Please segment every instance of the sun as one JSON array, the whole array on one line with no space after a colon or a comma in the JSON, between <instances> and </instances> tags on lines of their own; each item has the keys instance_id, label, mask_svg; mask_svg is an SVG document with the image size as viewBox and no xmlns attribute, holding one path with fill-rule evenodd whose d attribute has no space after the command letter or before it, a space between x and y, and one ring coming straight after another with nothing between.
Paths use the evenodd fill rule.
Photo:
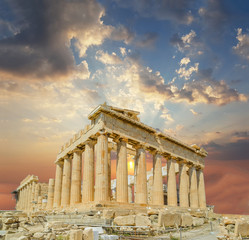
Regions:
<instances>
[{"instance_id":1,"label":"sun","mask_svg":"<svg viewBox=\"0 0 249 240\"><path fill-rule=\"evenodd\" d=\"M128 168L128 173L129 175L133 175L134 173L134 161L131 155L128 155L128 162L127 160Z\"/></svg>"}]
</instances>

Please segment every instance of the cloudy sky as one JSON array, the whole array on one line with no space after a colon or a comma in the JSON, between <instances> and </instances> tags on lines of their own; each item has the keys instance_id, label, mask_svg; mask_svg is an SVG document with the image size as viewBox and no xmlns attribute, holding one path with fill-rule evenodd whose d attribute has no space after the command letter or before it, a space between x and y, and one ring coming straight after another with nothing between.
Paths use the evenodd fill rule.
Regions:
<instances>
[{"instance_id":1,"label":"cloudy sky","mask_svg":"<svg viewBox=\"0 0 249 240\"><path fill-rule=\"evenodd\" d=\"M0 115L0 209L14 208L14 202L9 194L27 174L37 174L42 182L55 175L54 161L61 145L88 123L87 116L93 108L104 102L116 106L140 111L142 122L178 138L188 143L202 145L209 153L206 162L205 176L208 204L214 205L217 212L249 214L249 79L249 2L241 0L157 0L81 0L68 1L54 0L3 0L0 4Z\"/></svg>"}]
</instances>

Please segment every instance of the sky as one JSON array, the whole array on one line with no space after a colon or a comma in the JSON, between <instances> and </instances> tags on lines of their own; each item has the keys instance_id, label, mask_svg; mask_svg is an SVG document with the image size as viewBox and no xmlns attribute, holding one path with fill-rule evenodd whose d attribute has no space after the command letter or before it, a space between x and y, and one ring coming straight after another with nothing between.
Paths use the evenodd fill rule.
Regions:
<instances>
[{"instance_id":1,"label":"sky","mask_svg":"<svg viewBox=\"0 0 249 240\"><path fill-rule=\"evenodd\" d=\"M205 161L205 179L207 198L207 204L215 206L215 211L221 213L249 214L249 79L249 2L241 0L125 0L64 0L1 0L0 5L0 178L0 209L12 209L15 203L10 194L28 174L38 175L40 180L45 182L55 174L54 162L61 146L77 132L90 122L86 117L97 105L105 102L109 105L139 111L142 122L189 144L196 144L205 148L209 154Z\"/></svg>"}]
</instances>

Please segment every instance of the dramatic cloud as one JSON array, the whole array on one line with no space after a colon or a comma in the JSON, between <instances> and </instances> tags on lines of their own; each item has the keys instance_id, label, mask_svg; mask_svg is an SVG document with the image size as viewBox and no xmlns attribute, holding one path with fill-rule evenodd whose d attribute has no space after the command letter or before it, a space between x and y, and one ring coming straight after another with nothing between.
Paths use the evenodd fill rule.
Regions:
<instances>
[{"instance_id":1,"label":"dramatic cloud","mask_svg":"<svg viewBox=\"0 0 249 240\"><path fill-rule=\"evenodd\" d=\"M180 67L177 71L176 69L176 73L180 76L178 77L183 78L186 80L189 80L193 73L198 72L199 63L195 63L194 66L191 66L188 68L184 66L185 67Z\"/></svg>"},{"instance_id":2,"label":"dramatic cloud","mask_svg":"<svg viewBox=\"0 0 249 240\"><path fill-rule=\"evenodd\" d=\"M242 34L242 30L243 29L239 28L237 30L237 37L236 37L238 41L237 45L233 47L234 52L241 57L247 60L249 60L249 34Z\"/></svg>"},{"instance_id":3,"label":"dramatic cloud","mask_svg":"<svg viewBox=\"0 0 249 240\"><path fill-rule=\"evenodd\" d=\"M100 51L97 51L96 55L96 59L101 62L105 64L121 64L122 62L122 60L116 55L117 54L113 52L111 55L102 51L103 50L98 50Z\"/></svg>"},{"instance_id":4,"label":"dramatic cloud","mask_svg":"<svg viewBox=\"0 0 249 240\"><path fill-rule=\"evenodd\" d=\"M170 43L175 47L176 47L179 52L184 53L188 56L195 56L202 55L205 48L203 44L197 36L196 32L193 30L190 31L190 32L186 34L181 36L177 33L172 36L170 40Z\"/></svg>"},{"instance_id":5,"label":"dramatic cloud","mask_svg":"<svg viewBox=\"0 0 249 240\"><path fill-rule=\"evenodd\" d=\"M35 78L60 77L70 74L75 71L74 58L70 46L70 40L75 39L74 44L78 50L80 56L84 56L86 51L89 46L102 44L105 38L109 37L114 27L106 26L100 20L104 13L104 9L95 1L85 0L78 0L73 2L56 0L52 1L47 0L39 1L12 0L8 2L9 9L15 17L12 23L6 23L4 28L9 30L9 32L1 36L0 45L0 75L13 75L17 77L28 78ZM3 23L1 25L3 29Z\"/></svg>"},{"instance_id":6,"label":"dramatic cloud","mask_svg":"<svg viewBox=\"0 0 249 240\"><path fill-rule=\"evenodd\" d=\"M211 159L226 161L235 161L241 160L248 161L249 157L249 132L235 132L230 136L230 140L233 142L229 142L224 144L218 144L214 142L210 142L210 143L204 146L204 147L209 153Z\"/></svg>"},{"instance_id":7,"label":"dramatic cloud","mask_svg":"<svg viewBox=\"0 0 249 240\"><path fill-rule=\"evenodd\" d=\"M161 0L154 2L156 1L150 0L146 1L142 0L129 0L125 1L119 0L114 0L119 6L128 8L132 8L142 16L145 17L151 17L155 18L159 20L169 20L179 24L188 24L192 23L194 19L193 16L190 11L190 8L195 1L196 0L174 0L176 1L168 0Z\"/></svg>"}]
</instances>

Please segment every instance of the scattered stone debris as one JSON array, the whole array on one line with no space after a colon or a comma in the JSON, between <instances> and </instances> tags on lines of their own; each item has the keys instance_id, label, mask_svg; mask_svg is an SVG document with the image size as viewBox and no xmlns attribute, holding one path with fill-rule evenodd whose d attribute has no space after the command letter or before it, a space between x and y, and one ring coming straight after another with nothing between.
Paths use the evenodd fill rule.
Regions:
<instances>
[{"instance_id":1,"label":"scattered stone debris","mask_svg":"<svg viewBox=\"0 0 249 240\"><path fill-rule=\"evenodd\" d=\"M77 240L120 239L121 236L128 238L137 237L143 238L161 236L171 239L179 239L180 234L183 239L189 239L197 234L202 234L202 229L208 229L209 232L216 232L217 239L244 239L249 236L249 218L238 216L227 216L215 215L211 218L204 214L196 211L189 211L181 212L176 207L175 211L171 210L149 209L147 212L141 211L114 209L93 210L85 212L43 212L27 214L19 211L14 211L0 212L0 239L7 240L13 239L24 240ZM91 223L89 224L89 218L91 218Z\"/></svg>"}]
</instances>

